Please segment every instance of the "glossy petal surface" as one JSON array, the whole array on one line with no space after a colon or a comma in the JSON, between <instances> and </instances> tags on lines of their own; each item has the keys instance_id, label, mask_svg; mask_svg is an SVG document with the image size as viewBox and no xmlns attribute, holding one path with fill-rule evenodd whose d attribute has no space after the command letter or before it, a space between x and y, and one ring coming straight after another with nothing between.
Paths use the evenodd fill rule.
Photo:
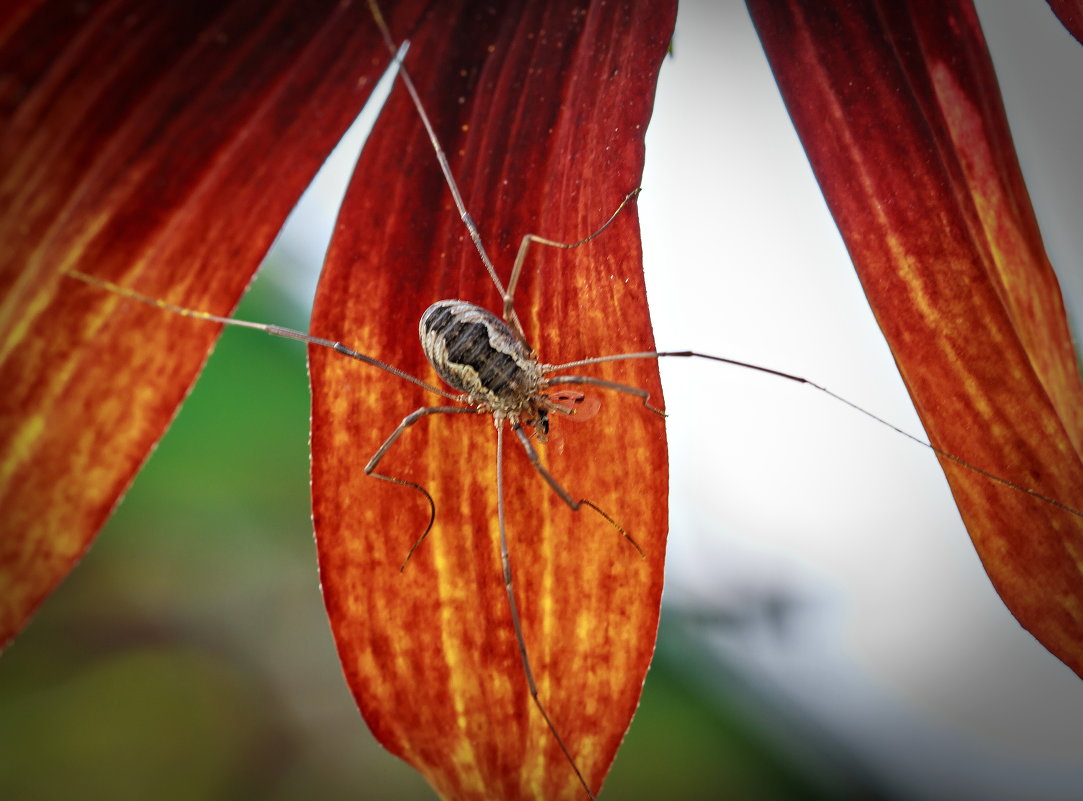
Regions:
<instances>
[{"instance_id":1,"label":"glossy petal surface","mask_svg":"<svg viewBox=\"0 0 1083 801\"><path fill-rule=\"evenodd\" d=\"M418 407L449 402L368 366L315 347L309 351L313 388L313 493L322 582L331 622L349 683L374 734L393 752L418 767L445 799L583 798L585 794L529 697L501 577L495 480L496 436L491 415L439 415L426 418L402 434L378 471L425 486L437 503L435 527L401 574L399 567L429 519L429 506L420 492L364 476L364 465L405 416ZM507 280L521 237L531 232L562 241L579 240L600 226L639 180L656 75L673 27L673 4L545 4L496 10L480 3L440 4L413 31L391 19L395 38L412 40L406 61L503 282ZM575 386L602 401L597 415L577 424L556 418L562 446L537 444L542 460L575 499L588 498L625 527L647 553L643 560L613 526L589 508L573 513L543 482L512 435L505 446L507 528L515 587L540 696L595 791L599 786L632 717L654 646L665 552L667 475L663 420L632 396ZM420 122L400 83L366 146L337 227L314 309L312 331L437 383L417 341L417 320L438 299L462 298L500 313L500 300L456 212ZM515 302L528 337L545 363L652 348L634 204L594 241L574 250L532 247ZM570 370L643 387L659 405L661 394L653 360Z\"/></svg>"},{"instance_id":2,"label":"glossy petal surface","mask_svg":"<svg viewBox=\"0 0 1083 801\"><path fill-rule=\"evenodd\" d=\"M357 111L388 60L364 10L333 2L215 2L163 4L132 0L106 4L74 4L56 1L7 5L0 21L0 195L2 199L0 273L0 509L0 644L8 641L83 552L172 418L217 337L218 326L169 314L61 275L70 267L183 306L225 315L233 308L290 208Z\"/></svg>"},{"instance_id":3,"label":"glossy petal surface","mask_svg":"<svg viewBox=\"0 0 1083 801\"><path fill-rule=\"evenodd\" d=\"M749 7L789 110L904 379L934 445L976 466L1078 510L1083 504L1083 388L1056 278L1047 260L1012 145L993 70L974 10L969 3L750 2ZM972 540L995 587L1018 620L1051 651L1083 674L1083 518L942 458L944 469Z\"/></svg>"}]
</instances>

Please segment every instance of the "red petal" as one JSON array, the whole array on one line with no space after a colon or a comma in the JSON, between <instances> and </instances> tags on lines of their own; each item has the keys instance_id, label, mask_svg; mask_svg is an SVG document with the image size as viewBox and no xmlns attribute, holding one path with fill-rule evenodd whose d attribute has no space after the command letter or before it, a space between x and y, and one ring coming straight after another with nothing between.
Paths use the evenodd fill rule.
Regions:
<instances>
[{"instance_id":1,"label":"red petal","mask_svg":"<svg viewBox=\"0 0 1083 801\"><path fill-rule=\"evenodd\" d=\"M378 470L427 487L437 506L435 527L401 574L398 568L430 517L420 493L365 477L362 467L406 415L420 406L448 403L404 381L321 349L312 349L314 510L324 594L345 672L366 720L381 743L419 769L445 798L583 798L584 792L528 695L501 576L495 485L495 436L491 416L443 415L425 418L403 434ZM438 3L415 32L392 20L394 34L412 39L407 63L503 281L527 232L571 242L595 230L639 181L656 75L674 23L673 4L598 4L582 12L571 3L537 4L513 13L474 3L461 10ZM663 421L630 396L605 391L601 413L564 434L564 452L538 445L544 461L575 499L586 497L619 521L647 552L643 560L609 523L588 508L575 514L544 484L510 434L505 448L507 525L516 591L540 697L591 785L598 789L634 712L654 646L665 550L667 475ZM421 126L402 86L398 84L365 150L337 228L314 309L312 330L436 383L418 345L416 320L436 299L463 298L500 312L500 300L461 224ZM630 205L598 239L574 250L532 247L515 301L528 336L546 363L651 348L653 344L644 295L637 218ZM646 360L576 370L645 388L661 403L656 365Z\"/></svg>"},{"instance_id":2,"label":"red petal","mask_svg":"<svg viewBox=\"0 0 1083 801\"><path fill-rule=\"evenodd\" d=\"M3 347L0 357L0 450L3 454L0 488L0 645L8 640L84 551L174 414L217 335L217 327L164 313L60 275L63 268L74 268L176 303L221 314L231 311L292 205L357 111L387 59L363 9L329 0L320 4L266 3L159 4L133 0L87 6L58 1L9 7L0 22L0 97L5 119L0 159L5 214L0 215L0 325Z\"/></svg>"},{"instance_id":3,"label":"red petal","mask_svg":"<svg viewBox=\"0 0 1083 801\"><path fill-rule=\"evenodd\" d=\"M1047 0L1051 9L1065 27L1079 42L1083 43L1083 0Z\"/></svg>"},{"instance_id":4,"label":"red petal","mask_svg":"<svg viewBox=\"0 0 1083 801\"><path fill-rule=\"evenodd\" d=\"M1013 150L993 70L973 8L969 3L865 4L751 0L749 6L788 107L883 330L930 437L938 447L992 473L1079 510L1083 504L1083 388L1057 282L1048 262ZM1076 671L1083 673L1083 524L1080 516L941 459L974 544L996 589L1022 624Z\"/></svg>"}]
</instances>

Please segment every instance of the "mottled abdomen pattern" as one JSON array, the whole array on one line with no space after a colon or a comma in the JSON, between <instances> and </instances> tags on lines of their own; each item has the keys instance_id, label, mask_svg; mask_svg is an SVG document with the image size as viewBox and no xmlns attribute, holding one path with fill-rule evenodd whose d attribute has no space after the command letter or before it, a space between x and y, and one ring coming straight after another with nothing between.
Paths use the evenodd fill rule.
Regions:
<instances>
[{"instance_id":1,"label":"mottled abdomen pattern","mask_svg":"<svg viewBox=\"0 0 1083 801\"><path fill-rule=\"evenodd\" d=\"M506 323L494 314L471 303L460 300L442 300L429 307L420 318L419 331L422 347L429 361L439 375L449 386L470 396L472 402L515 417L528 408L544 384L542 372L535 357L512 333Z\"/></svg>"}]
</instances>

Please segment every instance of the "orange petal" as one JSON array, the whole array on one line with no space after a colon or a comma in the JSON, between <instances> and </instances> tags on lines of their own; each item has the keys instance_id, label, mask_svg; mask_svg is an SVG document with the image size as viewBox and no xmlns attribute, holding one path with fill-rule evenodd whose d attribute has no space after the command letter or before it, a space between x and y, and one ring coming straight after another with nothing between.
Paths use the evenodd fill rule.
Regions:
<instances>
[{"instance_id":1,"label":"orange petal","mask_svg":"<svg viewBox=\"0 0 1083 801\"><path fill-rule=\"evenodd\" d=\"M0 147L0 178L5 211L0 220L0 383L5 388L0 400L0 646L11 638L87 547L182 401L219 331L216 326L170 315L61 275L71 267L183 305L221 314L230 312L297 197L354 116L388 61L364 9L337 3L220 3L196 7L131 0L85 7L52 0L10 8L0 24L0 98L6 119Z\"/></svg>"},{"instance_id":2,"label":"orange petal","mask_svg":"<svg viewBox=\"0 0 1083 801\"><path fill-rule=\"evenodd\" d=\"M398 568L429 520L429 506L420 492L364 476L364 465L407 414L421 407L451 403L393 376L320 349L312 349L314 513L324 594L344 670L365 719L383 745L419 769L445 799L585 798L585 793L528 695L501 575L495 479L496 436L491 415L435 415L407 429L380 464L379 471L424 486L436 501L435 527L401 574ZM407 63L502 280L506 282L522 235L532 232L563 241L579 240L600 226L639 181L656 77L674 23L674 4L606 3L578 11L569 3L549 3L512 13L474 4L461 12L439 5L416 31L391 28L412 41ZM580 425L563 427L564 451L537 444L544 462L574 499L588 498L621 524L646 552L645 559L596 511L572 512L543 482L510 432L505 447L507 529L517 597L539 695L594 791L599 788L637 705L656 637L667 524L667 469L663 421L631 396L573 385L603 399L600 413ZM461 223L415 111L399 83L364 151L338 224L314 308L311 330L437 383L418 345L416 320L436 299L463 298L500 313L501 301ZM637 216L631 204L597 240L571 251L532 246L515 302L528 337L546 363L654 347L644 295ZM656 365L644 360L571 370L643 387L661 404Z\"/></svg>"},{"instance_id":3,"label":"orange petal","mask_svg":"<svg viewBox=\"0 0 1083 801\"><path fill-rule=\"evenodd\" d=\"M749 7L790 112L897 363L933 444L965 461L1078 510L1083 506L1083 389L1058 284L1047 259L1013 149L995 77L975 13L970 3L867 4L750 0ZM941 459L962 515L991 580L1017 619L1057 656L1083 675L1083 517Z\"/></svg>"}]
</instances>

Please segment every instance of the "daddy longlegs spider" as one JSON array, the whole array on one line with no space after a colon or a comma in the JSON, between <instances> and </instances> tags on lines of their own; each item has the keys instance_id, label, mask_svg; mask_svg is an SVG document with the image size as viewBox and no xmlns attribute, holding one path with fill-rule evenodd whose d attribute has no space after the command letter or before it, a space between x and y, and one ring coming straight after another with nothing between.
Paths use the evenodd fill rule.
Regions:
<instances>
[{"instance_id":1,"label":"daddy longlegs spider","mask_svg":"<svg viewBox=\"0 0 1083 801\"><path fill-rule=\"evenodd\" d=\"M637 551L642 552L632 532L623 530L618 519L586 498L577 499L543 465L531 440L545 441L549 416L573 414L575 408L566 401L552 399L546 389L566 384L590 386L638 397L648 414L662 414L643 389L586 375L568 374L562 371L611 362L671 357L698 358L741 367L808 385L967 469L1077 515L1080 511L966 462L927 443L819 385L798 376L734 360L691 351L647 351L599 356L553 365L537 363L515 308L515 294L531 245L560 249L580 248L601 235L640 191L633 187L599 228L576 242L562 242L533 234L524 235L506 287L502 284L465 205L449 165L407 70L399 63L399 74L426 130L461 217L487 271L504 304L499 317L466 301L438 300L421 319L421 343L435 370L456 392L449 392L343 344L282 327L228 318L176 306L74 270L67 275L112 292L181 315L218 323L246 327L332 349L418 386L428 392L463 405L422 407L406 416L364 466L366 475L417 490L429 503L429 522L404 555L402 571L431 530L437 515L437 502L423 486L376 470L398 438L421 420L433 415L491 413L497 430L496 488L503 581L526 684L532 700L588 798L596 797L573 753L561 736L559 722L551 719L535 681L513 586L504 512L503 455L505 428L511 430L541 478L572 511L586 506L599 515ZM392 55L398 49L377 7L372 3L373 15ZM513 381L492 369L496 359L512 362ZM460 366L468 361L478 369L478 376L465 376ZM468 356L455 355L464 348L475 352ZM524 386L506 387L525 377Z\"/></svg>"}]
</instances>

